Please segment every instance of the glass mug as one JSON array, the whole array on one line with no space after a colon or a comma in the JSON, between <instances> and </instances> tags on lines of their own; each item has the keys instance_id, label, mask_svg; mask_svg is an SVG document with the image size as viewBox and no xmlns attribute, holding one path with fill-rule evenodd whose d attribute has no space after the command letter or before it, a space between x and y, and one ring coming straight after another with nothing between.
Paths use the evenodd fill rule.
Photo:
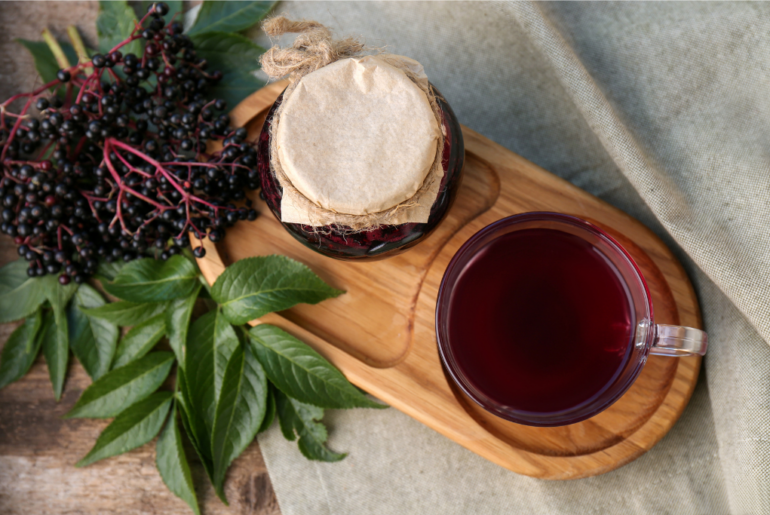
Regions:
<instances>
[{"instance_id":1,"label":"glass mug","mask_svg":"<svg viewBox=\"0 0 770 515\"><path fill-rule=\"evenodd\" d=\"M641 271L627 251L605 231L579 218L557 213L537 212L510 216L481 229L462 246L447 267L439 290L436 312L436 330L439 354L446 372L465 394L487 411L510 421L533 426L561 426L585 420L608 408L626 392L640 374L649 354L671 356L705 355L708 335L698 329L654 323L652 299Z\"/></svg>"}]
</instances>

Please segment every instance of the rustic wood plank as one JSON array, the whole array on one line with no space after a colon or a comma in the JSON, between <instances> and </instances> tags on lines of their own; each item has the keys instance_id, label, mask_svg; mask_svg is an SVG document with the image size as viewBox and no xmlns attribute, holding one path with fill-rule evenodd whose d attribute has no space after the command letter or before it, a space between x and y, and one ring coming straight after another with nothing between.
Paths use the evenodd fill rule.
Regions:
<instances>
[{"instance_id":1,"label":"rustic wood plank","mask_svg":"<svg viewBox=\"0 0 770 515\"><path fill-rule=\"evenodd\" d=\"M89 450L108 421L88 420L62 420L60 416L68 411L90 380L79 364L71 365L62 402L54 403L46 366L40 359L24 379L0 391L0 511L3 515L50 514L189 514L189 508L166 489L155 468L154 442L121 456L79 470L73 466ZM48 26L57 37L66 39L66 26L75 23L89 46L96 47L95 20L99 10L97 2L2 2L0 13L0 98L4 99L19 91L27 91L40 84L30 56L13 38L39 40L41 30ZM226 484L229 508L216 498L199 462L192 463L194 477L204 514L220 514L279 515L280 510L258 445L255 441L231 467ZM0 236L0 267L17 258L15 247L7 236ZM0 349L4 343L17 324L0 325Z\"/></svg>"}]
</instances>

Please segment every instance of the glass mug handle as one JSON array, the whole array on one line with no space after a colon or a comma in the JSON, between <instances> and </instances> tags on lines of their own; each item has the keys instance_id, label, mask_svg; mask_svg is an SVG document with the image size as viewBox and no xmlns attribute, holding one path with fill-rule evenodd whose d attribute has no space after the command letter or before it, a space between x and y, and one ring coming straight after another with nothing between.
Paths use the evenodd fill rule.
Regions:
<instances>
[{"instance_id":1,"label":"glass mug handle","mask_svg":"<svg viewBox=\"0 0 770 515\"><path fill-rule=\"evenodd\" d=\"M660 324L655 324L655 333L652 346L649 354L656 355L673 356L680 357L698 355L702 356L705 355L708 347L708 337L706 332L693 328L680 326Z\"/></svg>"}]
</instances>

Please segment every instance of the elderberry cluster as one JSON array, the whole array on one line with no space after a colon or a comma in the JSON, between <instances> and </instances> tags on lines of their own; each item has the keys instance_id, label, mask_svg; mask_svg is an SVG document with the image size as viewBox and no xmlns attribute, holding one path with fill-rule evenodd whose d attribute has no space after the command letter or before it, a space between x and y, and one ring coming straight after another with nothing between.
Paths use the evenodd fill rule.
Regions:
<instances>
[{"instance_id":1,"label":"elderberry cluster","mask_svg":"<svg viewBox=\"0 0 770 515\"><path fill-rule=\"evenodd\" d=\"M244 189L259 189L255 146L247 140L246 129L231 130L224 100L207 100L207 90L223 78L220 72L208 70L208 63L197 56L193 43L176 20L166 24L162 17L169 9L163 2L152 4L132 35L105 55L95 54L91 61L58 71L57 79L34 92L18 94L0 105L0 136L2 171L0 178L1 231L14 238L20 255L29 262L29 276L61 273L60 283L83 282L96 271L99 259L128 261L151 254L163 260L191 246L190 233L198 239L222 240L226 229L240 220L254 220L257 214L247 199L243 208L234 204L245 199ZM120 48L138 39L144 43L143 55L123 54ZM18 115L7 111L12 102L26 101ZM203 246L192 249L196 258L204 256ZM215 140L221 148L213 152L206 151ZM54 87L59 94L51 95L49 89ZM33 105L40 116L31 115Z\"/></svg>"}]
</instances>

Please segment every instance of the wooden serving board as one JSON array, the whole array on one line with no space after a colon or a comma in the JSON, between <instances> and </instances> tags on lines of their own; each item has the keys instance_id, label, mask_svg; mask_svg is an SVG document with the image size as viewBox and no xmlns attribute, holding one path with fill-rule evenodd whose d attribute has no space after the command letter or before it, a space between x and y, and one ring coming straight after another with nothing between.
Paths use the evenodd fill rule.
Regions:
<instances>
[{"instance_id":1,"label":"wooden serving board","mask_svg":"<svg viewBox=\"0 0 770 515\"><path fill-rule=\"evenodd\" d=\"M348 293L316 305L301 305L252 323L272 323L311 345L341 370L356 385L485 458L518 473L545 479L571 479L603 474L634 460L658 442L678 419L692 394L700 367L700 357L674 358L651 356L635 385L607 411L578 424L554 428L537 428L510 423L485 412L451 385L440 364L434 329L434 312L439 285L449 260L469 237L490 223L510 215L531 211L556 211L590 219L613 233L634 257L642 269L652 293L656 322L700 327L699 307L688 277L668 248L649 230L628 215L529 162L464 126L466 156L462 182L455 204L436 231L416 247L393 258L371 262L338 261L314 252L297 243L254 193L252 198L261 214L255 223L238 223L217 246L205 239L207 255L198 262L208 282L213 283L226 265L249 256L284 254L305 263L328 283ZM257 137L269 107L286 85L278 82L255 93L232 111L233 122L248 127L250 137Z\"/></svg>"}]
</instances>

